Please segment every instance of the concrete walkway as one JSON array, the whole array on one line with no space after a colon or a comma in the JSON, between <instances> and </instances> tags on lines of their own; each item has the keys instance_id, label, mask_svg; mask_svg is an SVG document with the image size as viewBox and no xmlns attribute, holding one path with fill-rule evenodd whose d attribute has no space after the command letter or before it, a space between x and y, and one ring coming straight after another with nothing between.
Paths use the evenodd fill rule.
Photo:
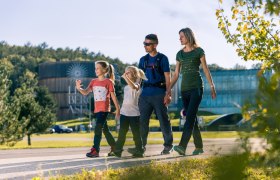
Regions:
<instances>
[{"instance_id":1,"label":"concrete walkway","mask_svg":"<svg viewBox=\"0 0 280 180\"><path fill-rule=\"evenodd\" d=\"M163 149L163 145L148 145L146 153L144 158L132 158L130 154L125 151L124 150L122 158L112 157L107 157L107 153L109 152L109 147L101 147L100 158L89 158L85 157L86 152L90 149L85 147L81 148L59 148L37 149L4 150L0 150L0 179L30 179L35 176L46 177L54 176L59 174L70 175L79 172L83 169L89 170L93 169L100 170L104 170L110 168L120 168L129 167L137 165L147 164L153 161L158 161L162 162L169 161L177 161L182 159L195 158L206 158L212 156L228 154L241 151L239 142L234 138L224 138L218 139L204 139L204 147L205 153L201 155L193 156L191 154L194 148L193 143L190 143L187 149L187 156L181 156L174 152L168 155L160 155L161 150ZM250 141L252 145L252 151L263 151L263 145L265 145L261 139L257 138L252 138Z\"/></svg>"}]
</instances>

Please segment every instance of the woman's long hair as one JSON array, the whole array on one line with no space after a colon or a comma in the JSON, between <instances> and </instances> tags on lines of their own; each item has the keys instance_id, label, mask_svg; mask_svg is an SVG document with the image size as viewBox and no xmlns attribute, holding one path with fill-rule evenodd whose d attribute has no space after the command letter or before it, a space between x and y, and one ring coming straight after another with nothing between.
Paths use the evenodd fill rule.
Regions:
<instances>
[{"instance_id":1,"label":"woman's long hair","mask_svg":"<svg viewBox=\"0 0 280 180\"><path fill-rule=\"evenodd\" d=\"M192 30L191 29L187 27L188 28L184 28L179 31L179 34L182 32L185 36L191 46L192 47L196 48L199 47L199 46L196 39L194 34Z\"/></svg>"}]
</instances>

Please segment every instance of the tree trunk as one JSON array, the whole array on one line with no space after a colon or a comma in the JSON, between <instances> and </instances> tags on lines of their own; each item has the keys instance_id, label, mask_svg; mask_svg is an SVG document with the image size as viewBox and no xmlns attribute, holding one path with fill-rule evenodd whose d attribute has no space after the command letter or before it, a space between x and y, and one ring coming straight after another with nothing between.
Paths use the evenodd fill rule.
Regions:
<instances>
[{"instance_id":1,"label":"tree trunk","mask_svg":"<svg viewBox=\"0 0 280 180\"><path fill-rule=\"evenodd\" d=\"M26 135L28 136L28 145L31 146L31 134Z\"/></svg>"}]
</instances>

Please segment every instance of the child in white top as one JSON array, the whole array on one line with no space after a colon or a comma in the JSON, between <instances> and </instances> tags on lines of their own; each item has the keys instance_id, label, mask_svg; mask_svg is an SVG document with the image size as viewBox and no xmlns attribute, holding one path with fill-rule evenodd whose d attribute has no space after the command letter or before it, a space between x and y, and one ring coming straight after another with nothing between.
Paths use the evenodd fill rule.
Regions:
<instances>
[{"instance_id":1,"label":"child in white top","mask_svg":"<svg viewBox=\"0 0 280 180\"><path fill-rule=\"evenodd\" d=\"M138 101L141 91L141 86L140 88L141 81L142 79L146 80L147 79L143 71L134 66L128 66L125 71L125 72L122 76L126 82L127 84L124 88L124 98L122 106L120 112L120 128L117 142L116 143L115 150L113 154L114 155L118 157L121 157L122 152L126 137L129 127L130 126L133 135L133 139L135 143L136 148L132 155L136 157L143 157L142 140L141 141L140 130L140 114L138 105Z\"/></svg>"}]
</instances>

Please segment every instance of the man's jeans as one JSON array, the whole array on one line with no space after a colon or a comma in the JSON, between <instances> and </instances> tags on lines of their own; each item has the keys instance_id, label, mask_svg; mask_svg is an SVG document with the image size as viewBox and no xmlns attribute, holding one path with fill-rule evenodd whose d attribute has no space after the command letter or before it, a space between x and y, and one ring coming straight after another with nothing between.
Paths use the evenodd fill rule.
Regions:
<instances>
[{"instance_id":1,"label":"man's jeans","mask_svg":"<svg viewBox=\"0 0 280 180\"><path fill-rule=\"evenodd\" d=\"M100 144L102 137L102 130L108 143L111 147L114 146L115 146L115 140L110 131L107 125L107 120L108 112L100 112L96 113L96 126L94 132L94 143L93 147L99 152L100 148Z\"/></svg>"},{"instance_id":2,"label":"man's jeans","mask_svg":"<svg viewBox=\"0 0 280 180\"><path fill-rule=\"evenodd\" d=\"M133 135L133 139L137 150L142 151L142 142L140 134L140 121L139 116L127 116L121 115L120 118L120 128L117 142L116 143L116 147L115 151L121 152L123 149L124 144L126 139L126 135L129 129L129 125L131 128L131 130Z\"/></svg>"},{"instance_id":3,"label":"man's jeans","mask_svg":"<svg viewBox=\"0 0 280 180\"><path fill-rule=\"evenodd\" d=\"M186 121L184 125L182 136L180 141L179 146L186 148L189 141L191 137L191 135L193 135L195 147L198 148L203 148L202 140L197 120L197 111L203 95L203 88L195 88L197 89L193 89L186 91L181 92L183 104L186 114Z\"/></svg>"},{"instance_id":4,"label":"man's jeans","mask_svg":"<svg viewBox=\"0 0 280 180\"><path fill-rule=\"evenodd\" d=\"M145 147L147 143L147 139L149 131L149 123L150 117L153 111L154 111L158 118L160 123L160 127L162 131L164 140L164 147L167 148L172 148L173 138L173 136L170 121L167 112L167 108L164 104L164 98L165 94L161 94L163 95L149 96L140 96L139 100L139 104L141 129L141 135L143 143L143 147Z\"/></svg>"}]
</instances>

